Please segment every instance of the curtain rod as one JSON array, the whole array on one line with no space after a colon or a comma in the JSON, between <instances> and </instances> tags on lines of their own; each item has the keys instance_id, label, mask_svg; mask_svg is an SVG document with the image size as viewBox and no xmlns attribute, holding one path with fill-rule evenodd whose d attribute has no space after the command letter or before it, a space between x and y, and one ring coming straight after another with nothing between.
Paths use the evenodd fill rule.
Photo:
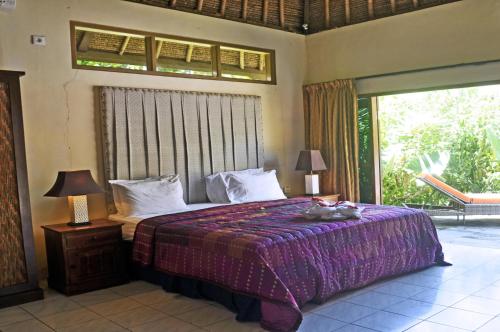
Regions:
<instances>
[{"instance_id":1,"label":"curtain rod","mask_svg":"<svg viewBox=\"0 0 500 332\"><path fill-rule=\"evenodd\" d=\"M424 68L395 72L386 73L382 74L377 74L365 76L357 77L353 78L356 80L368 79L400 75L430 71L440 70L460 67L469 66L477 66L484 65L492 63L500 63L500 59L494 59L496 60L478 61L480 62L463 63L433 67Z\"/></svg>"},{"instance_id":2,"label":"curtain rod","mask_svg":"<svg viewBox=\"0 0 500 332\"><path fill-rule=\"evenodd\" d=\"M478 62L464 63L449 65L416 69L403 71L378 74L357 77L351 78L354 80L359 80L377 78L385 77L390 76L394 76L421 72L430 71L440 70L454 68L469 66L479 66L488 64L493 63L500 63L500 59L493 59L495 60L480 61ZM335 80L328 80L330 81L325 81L305 84L304 86L312 85L317 84L331 82ZM346 79L345 77L341 79Z\"/></svg>"}]
</instances>

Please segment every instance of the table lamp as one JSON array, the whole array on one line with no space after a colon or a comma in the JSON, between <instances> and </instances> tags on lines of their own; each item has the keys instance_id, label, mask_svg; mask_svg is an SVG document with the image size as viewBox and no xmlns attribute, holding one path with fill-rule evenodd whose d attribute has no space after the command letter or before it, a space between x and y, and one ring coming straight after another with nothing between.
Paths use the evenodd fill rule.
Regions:
<instances>
[{"instance_id":1,"label":"table lamp","mask_svg":"<svg viewBox=\"0 0 500 332\"><path fill-rule=\"evenodd\" d=\"M305 182L306 194L311 195L320 194L319 185L319 178L318 174L313 174L314 171L326 170L327 168L319 150L302 150L300 152L296 166L296 170L301 171L306 171L310 173L305 175Z\"/></svg>"},{"instance_id":2,"label":"table lamp","mask_svg":"<svg viewBox=\"0 0 500 332\"><path fill-rule=\"evenodd\" d=\"M43 196L52 197L68 197L68 203L71 210L72 221L67 225L74 226L90 225L88 214L87 194L103 193L103 191L94 180L89 170L80 170L78 171L59 171L54 186Z\"/></svg>"}]
</instances>

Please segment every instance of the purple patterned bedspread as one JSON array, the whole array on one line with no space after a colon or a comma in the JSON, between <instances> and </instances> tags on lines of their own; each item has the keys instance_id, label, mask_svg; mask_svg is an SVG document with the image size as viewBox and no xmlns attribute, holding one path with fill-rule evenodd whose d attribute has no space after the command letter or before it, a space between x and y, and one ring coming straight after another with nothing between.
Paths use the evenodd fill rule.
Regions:
<instances>
[{"instance_id":1,"label":"purple patterned bedspread","mask_svg":"<svg viewBox=\"0 0 500 332\"><path fill-rule=\"evenodd\" d=\"M443 260L443 254L434 225L427 214L418 210L400 207L365 205L362 220L329 221L309 221L301 216L301 211L312 203L310 197L241 204L149 218L139 223L136 230L133 249L133 260L137 264L175 275L193 278L213 283L235 292L261 299L262 326L267 329L279 331L290 331L298 328L302 319L300 308L308 302L322 303L334 294L369 284L381 278L401 274L426 267Z\"/></svg>"}]
</instances>

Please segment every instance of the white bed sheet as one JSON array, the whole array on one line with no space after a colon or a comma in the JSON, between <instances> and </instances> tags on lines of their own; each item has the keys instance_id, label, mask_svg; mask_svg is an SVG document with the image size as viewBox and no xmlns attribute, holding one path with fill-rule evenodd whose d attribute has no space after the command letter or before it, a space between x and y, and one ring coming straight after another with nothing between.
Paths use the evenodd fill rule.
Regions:
<instances>
[{"instance_id":1,"label":"white bed sheet","mask_svg":"<svg viewBox=\"0 0 500 332\"><path fill-rule=\"evenodd\" d=\"M137 224L143 220L149 218L154 217L160 214L154 214L138 216L128 217L117 214L108 215L108 219L114 221L123 222L124 224L122 227L122 236L124 240L133 240L134 235ZM197 203L195 204L188 204L186 209L171 212L170 214L199 210L225 205L230 205L230 203L223 204L221 203Z\"/></svg>"}]
</instances>

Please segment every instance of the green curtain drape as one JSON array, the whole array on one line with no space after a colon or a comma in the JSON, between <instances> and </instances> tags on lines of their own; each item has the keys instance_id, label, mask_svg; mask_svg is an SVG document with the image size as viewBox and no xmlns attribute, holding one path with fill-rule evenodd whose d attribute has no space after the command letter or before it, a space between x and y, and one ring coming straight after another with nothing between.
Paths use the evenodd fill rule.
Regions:
<instances>
[{"instance_id":1,"label":"green curtain drape","mask_svg":"<svg viewBox=\"0 0 500 332\"><path fill-rule=\"evenodd\" d=\"M357 94L352 80L339 80L330 82L308 85L303 87L306 137L306 145L308 149L320 150L328 169L320 174L320 185L322 193L339 193L343 200L358 202L360 197L359 190L358 145L358 119Z\"/></svg>"}]
</instances>

